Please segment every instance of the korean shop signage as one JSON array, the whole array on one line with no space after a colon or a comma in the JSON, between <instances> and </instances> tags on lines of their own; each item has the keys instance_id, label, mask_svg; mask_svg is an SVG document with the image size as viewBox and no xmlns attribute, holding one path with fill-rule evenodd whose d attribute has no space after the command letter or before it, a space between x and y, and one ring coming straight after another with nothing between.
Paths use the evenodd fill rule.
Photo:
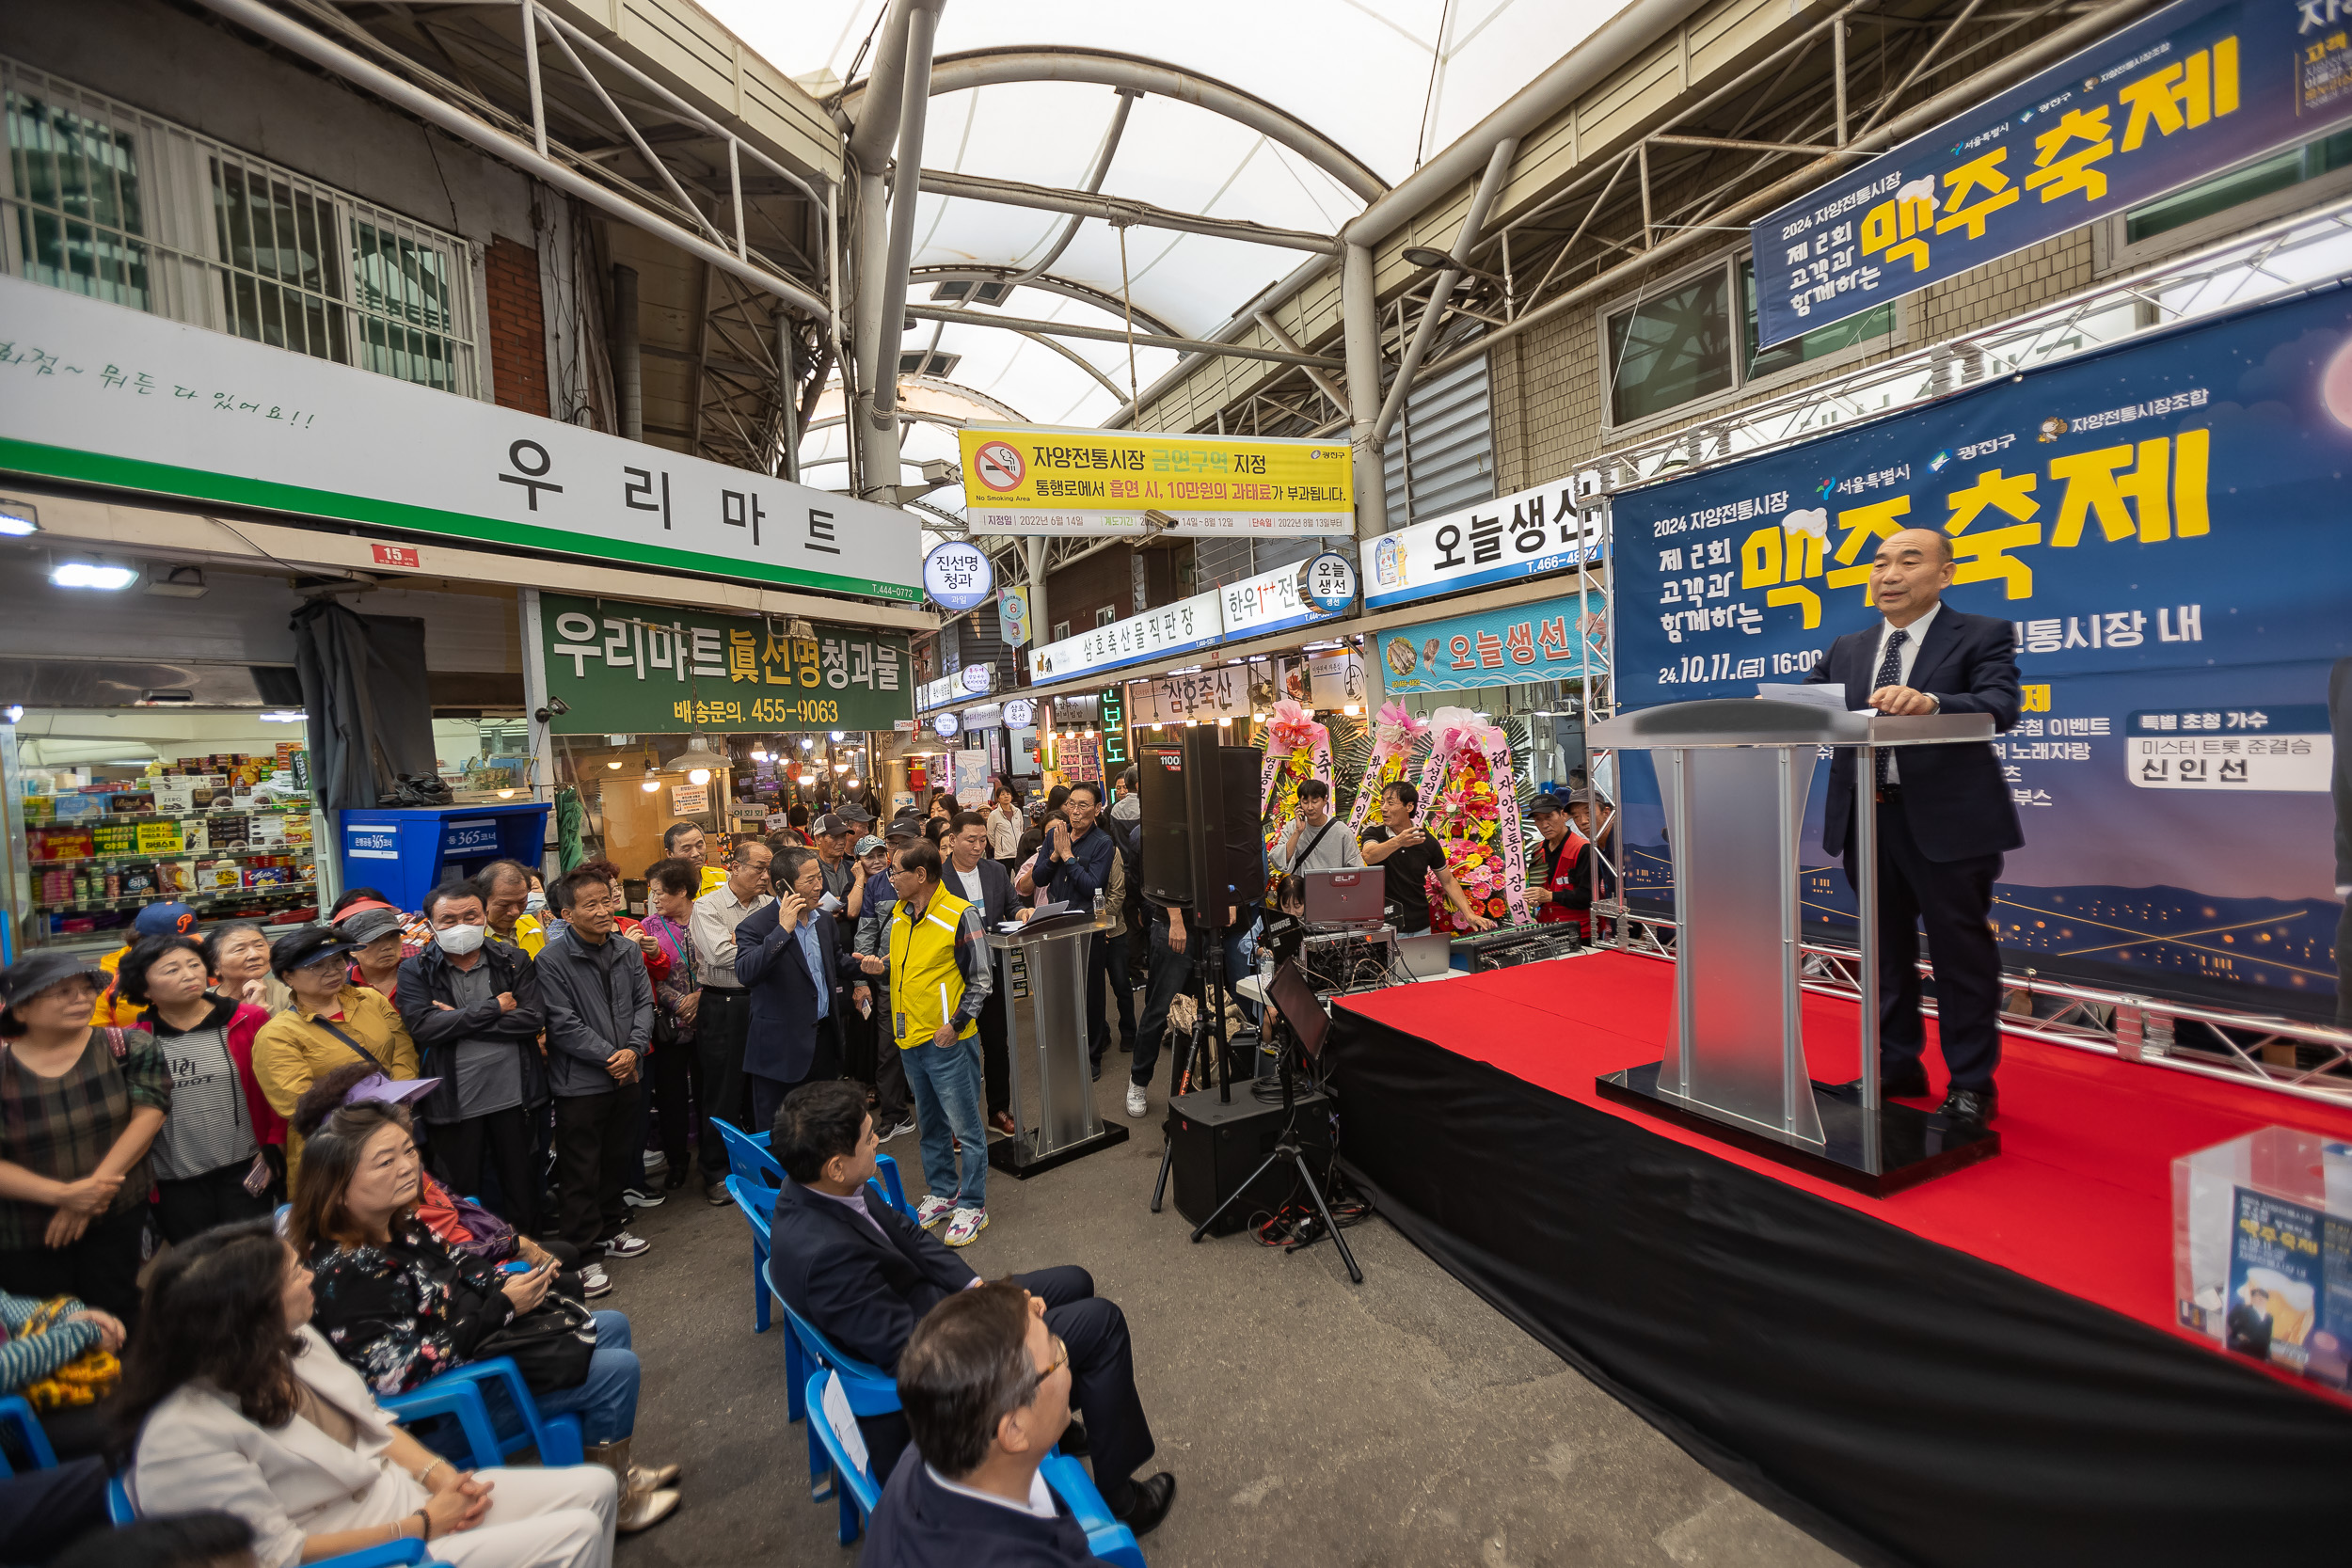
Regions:
<instances>
[{"instance_id":1,"label":"korean shop signage","mask_svg":"<svg viewBox=\"0 0 2352 1568\"><path fill-rule=\"evenodd\" d=\"M549 721L555 734L673 733L697 728L787 731L886 730L914 716L911 663L905 636L862 627L818 624L811 638L790 638L782 620L735 617L546 594L541 611L548 695L562 698L570 710Z\"/></svg>"},{"instance_id":2,"label":"korean shop signage","mask_svg":"<svg viewBox=\"0 0 2352 1568\"><path fill-rule=\"evenodd\" d=\"M1169 520L1164 531L1170 535L1212 536L1236 533L1341 534L1352 532L1351 451L1344 442L1199 435L1163 435L1083 429L967 426L959 433L967 518L975 532L1037 534L1141 534L1149 512Z\"/></svg>"},{"instance_id":3,"label":"korean shop signage","mask_svg":"<svg viewBox=\"0 0 2352 1568\"><path fill-rule=\"evenodd\" d=\"M1603 551L1602 509L1590 503L1580 513L1576 480L1562 480L1485 502L1381 536L1364 545L1366 607L1376 608L1567 570L1597 562Z\"/></svg>"},{"instance_id":4,"label":"korean shop signage","mask_svg":"<svg viewBox=\"0 0 2352 1568\"><path fill-rule=\"evenodd\" d=\"M1606 668L1603 598L1594 594L1582 601L1569 597L1400 627L1377 636L1384 684L1389 692L1459 691L1530 682L1576 678L1585 672L1579 646L1588 650L1596 673Z\"/></svg>"},{"instance_id":5,"label":"korean shop signage","mask_svg":"<svg viewBox=\"0 0 2352 1568\"><path fill-rule=\"evenodd\" d=\"M1309 599L1304 590L1309 575L1308 568L1294 562L1221 588L1218 593L1225 637L1230 640L1264 635L1313 623L1334 613ZM1343 558L1331 555L1322 558L1346 565Z\"/></svg>"},{"instance_id":6,"label":"korean shop signage","mask_svg":"<svg viewBox=\"0 0 2352 1568\"><path fill-rule=\"evenodd\" d=\"M1162 608L1100 626L1029 652L1031 682L1043 683L1091 671L1108 670L1158 657L1178 656L1215 645L1224 634L1219 591L1212 590Z\"/></svg>"},{"instance_id":7,"label":"korean shop signage","mask_svg":"<svg viewBox=\"0 0 2352 1568\"><path fill-rule=\"evenodd\" d=\"M2352 116L2352 11L2335 0L2180 0L1980 105L1836 178L1752 225L1761 341L1769 345L1846 318L2197 181L2272 148L2317 138Z\"/></svg>"},{"instance_id":8,"label":"korean shop signage","mask_svg":"<svg viewBox=\"0 0 2352 1568\"><path fill-rule=\"evenodd\" d=\"M914 603L920 595L918 525L907 514L146 314L13 277L0 277L0 470L616 562Z\"/></svg>"}]
</instances>

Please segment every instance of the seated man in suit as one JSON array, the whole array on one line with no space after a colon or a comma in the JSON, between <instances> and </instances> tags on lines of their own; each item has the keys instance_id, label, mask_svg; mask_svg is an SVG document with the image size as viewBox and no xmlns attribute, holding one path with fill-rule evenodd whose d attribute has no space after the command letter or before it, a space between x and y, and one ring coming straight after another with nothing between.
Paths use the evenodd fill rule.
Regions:
<instances>
[{"instance_id":1,"label":"seated man in suit","mask_svg":"<svg viewBox=\"0 0 2352 1568\"><path fill-rule=\"evenodd\" d=\"M895 1373L918 1322L949 1296L982 1283L958 1255L865 1187L877 1171L878 1141L860 1089L844 1082L805 1084L788 1094L773 1123L772 1150L793 1180L779 1194L771 1236L771 1274L789 1307L848 1354ZM1087 1421L1084 1430L1073 1428L1069 1452L1091 1451L1095 1480L1112 1512L1139 1536L1157 1525L1172 1504L1176 1481L1165 1471L1138 1483L1132 1475L1156 1449L1135 1386L1131 1346L1124 1316L1116 1305L1094 1294L1092 1278L1081 1268L1058 1266L1009 1279L1042 1304L1044 1324L1067 1346L1073 1396ZM877 1476L890 1475L910 1437L905 1415L859 1418Z\"/></svg>"},{"instance_id":2,"label":"seated man in suit","mask_svg":"<svg viewBox=\"0 0 2352 1568\"><path fill-rule=\"evenodd\" d=\"M2023 846L2021 824L1999 760L1988 742L1878 750L1874 793L1878 855L1881 1089L1886 1099L1927 1096L1917 931L1924 925L1937 984L1940 1042L1950 1082L1939 1113L1956 1121L1985 1125L1995 1117L2001 960L1990 921L1993 890L2008 851ZM1807 681L1843 686L1846 707L1891 715L1986 714L1999 732L2015 724L2022 704L2011 622L1963 612L1940 601L1956 574L1951 543L1934 529L1905 529L1886 536L1875 555L1868 580L1880 622L1837 638ZM1824 823L1824 849L1845 860L1849 884L1858 888L1853 828L1857 748L1839 747L1832 763Z\"/></svg>"},{"instance_id":3,"label":"seated man in suit","mask_svg":"<svg viewBox=\"0 0 2352 1568\"><path fill-rule=\"evenodd\" d=\"M871 1519L864 1568L924 1568L951 1561L962 1568L1041 1568L1093 1562L1084 1530L1042 1481L1040 1465L1069 1423L1073 1379L1068 1350L1049 1328L1040 1300L1009 1282L977 1285L944 1302L917 1326L899 1363L898 1381L904 1414L916 1442L892 1471Z\"/></svg>"},{"instance_id":4,"label":"seated man in suit","mask_svg":"<svg viewBox=\"0 0 2352 1568\"><path fill-rule=\"evenodd\" d=\"M735 973L748 992L749 1017L742 1067L753 1099L753 1128L769 1125L788 1091L803 1082L839 1079L844 1064L842 1017L866 985L862 974L843 979L855 966L855 956L840 939L834 918L816 908L824 892L819 856L806 848L787 848L773 859L772 880L779 896L744 919L736 930Z\"/></svg>"}]
</instances>

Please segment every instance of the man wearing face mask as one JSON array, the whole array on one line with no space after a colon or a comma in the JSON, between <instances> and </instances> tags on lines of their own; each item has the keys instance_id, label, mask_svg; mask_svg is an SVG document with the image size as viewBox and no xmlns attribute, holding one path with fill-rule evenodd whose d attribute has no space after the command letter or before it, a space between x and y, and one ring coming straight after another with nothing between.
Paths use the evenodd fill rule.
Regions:
<instances>
[{"instance_id":1,"label":"man wearing face mask","mask_svg":"<svg viewBox=\"0 0 2352 1568\"><path fill-rule=\"evenodd\" d=\"M546 1070L534 1041L543 1025L535 962L516 945L490 941L485 900L479 882L450 881L428 893L421 911L434 931L434 944L402 962L397 999L404 1022L437 1085L418 1108L432 1130L430 1148L436 1176L454 1193L481 1195L485 1166L497 1178L497 1212L519 1231L532 1232L539 1224L529 1115L548 1097Z\"/></svg>"}]
</instances>

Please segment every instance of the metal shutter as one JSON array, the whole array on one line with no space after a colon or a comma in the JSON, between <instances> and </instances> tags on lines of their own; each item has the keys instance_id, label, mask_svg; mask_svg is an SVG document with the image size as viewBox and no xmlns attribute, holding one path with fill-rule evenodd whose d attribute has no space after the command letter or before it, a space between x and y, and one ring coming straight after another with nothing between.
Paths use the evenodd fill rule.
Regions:
<instances>
[{"instance_id":1,"label":"metal shutter","mask_svg":"<svg viewBox=\"0 0 2352 1568\"><path fill-rule=\"evenodd\" d=\"M1390 527L1402 528L1418 518L1440 515L1494 497L1495 489L1489 382L1486 359L1482 356L1438 377L1424 381L1409 394L1396 428L1391 432L1383 455Z\"/></svg>"}]
</instances>

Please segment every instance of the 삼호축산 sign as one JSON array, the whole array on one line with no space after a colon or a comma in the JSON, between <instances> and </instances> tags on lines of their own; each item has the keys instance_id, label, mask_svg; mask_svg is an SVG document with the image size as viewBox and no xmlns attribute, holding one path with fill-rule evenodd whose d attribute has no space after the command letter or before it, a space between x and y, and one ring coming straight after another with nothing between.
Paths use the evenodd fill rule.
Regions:
<instances>
[{"instance_id":1,"label":"\uc0bc\ud638\ucd95\uc0b0 sign","mask_svg":"<svg viewBox=\"0 0 2352 1568\"><path fill-rule=\"evenodd\" d=\"M919 528L909 514L156 316L17 277L0 276L0 469L90 484L627 563L913 603L920 598Z\"/></svg>"},{"instance_id":2,"label":"\uc0bc\ud638\ucd95\uc0b0 sign","mask_svg":"<svg viewBox=\"0 0 2352 1568\"><path fill-rule=\"evenodd\" d=\"M2352 118L2352 10L2338 0L2179 0L2011 88L1836 178L1753 223L1759 341L1768 346L1845 319L2291 143L2316 139Z\"/></svg>"},{"instance_id":3,"label":"\uc0bc\ud638\ucd95\uc0b0 sign","mask_svg":"<svg viewBox=\"0 0 2352 1568\"><path fill-rule=\"evenodd\" d=\"M553 734L680 733L696 729L794 731L886 730L914 716L914 689L906 637L865 627L817 624L811 637L791 637L783 620L723 616L679 609L542 594L540 626L548 696L562 699L568 711L550 716Z\"/></svg>"},{"instance_id":4,"label":"\uc0bc\ud638\ucd95\uc0b0 sign","mask_svg":"<svg viewBox=\"0 0 2352 1568\"><path fill-rule=\"evenodd\" d=\"M1029 534L1142 534L1151 514L1168 534L1197 536L1253 533L1297 535L1347 534L1353 531L1352 452L1346 443L1292 438L1149 434L1104 430L970 425L959 432L967 519L975 532Z\"/></svg>"}]
</instances>

